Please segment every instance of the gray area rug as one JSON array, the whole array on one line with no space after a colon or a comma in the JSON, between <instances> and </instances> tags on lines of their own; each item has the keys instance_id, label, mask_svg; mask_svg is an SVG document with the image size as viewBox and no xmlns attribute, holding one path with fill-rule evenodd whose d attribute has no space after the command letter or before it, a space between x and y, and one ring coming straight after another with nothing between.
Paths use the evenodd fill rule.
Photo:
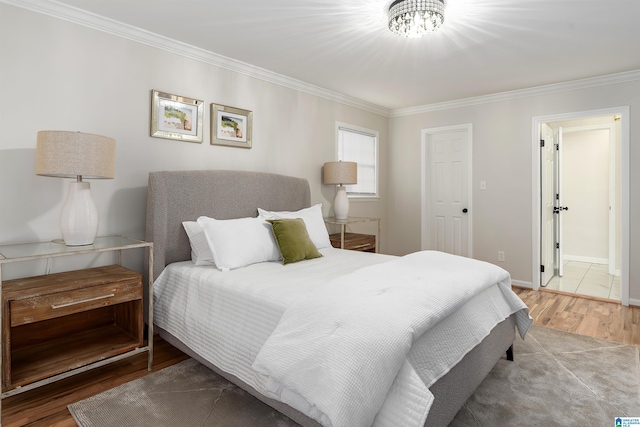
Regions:
<instances>
[{"instance_id":1,"label":"gray area rug","mask_svg":"<svg viewBox=\"0 0 640 427\"><path fill-rule=\"evenodd\" d=\"M523 342L519 337L514 344L514 363L501 359L459 412L450 426L460 427L487 426L614 426L616 417L640 417L640 392L639 349L634 346L619 344L533 325Z\"/></svg>"},{"instance_id":2,"label":"gray area rug","mask_svg":"<svg viewBox=\"0 0 640 427\"><path fill-rule=\"evenodd\" d=\"M458 413L451 426L457 427L514 425L521 426L599 426L614 425L614 417L640 416L640 394L638 348L540 327L533 326L524 342L518 338L514 345L515 362L500 361ZM169 426L173 427L216 426L252 427L263 426L287 427L298 425L192 359L185 361L71 405L69 409L78 424L83 427L130 426Z\"/></svg>"}]
</instances>

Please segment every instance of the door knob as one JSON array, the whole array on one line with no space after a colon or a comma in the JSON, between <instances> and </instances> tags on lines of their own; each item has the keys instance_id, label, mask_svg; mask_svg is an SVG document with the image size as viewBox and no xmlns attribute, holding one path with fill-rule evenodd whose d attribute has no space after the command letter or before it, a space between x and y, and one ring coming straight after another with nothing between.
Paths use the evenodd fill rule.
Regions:
<instances>
[{"instance_id":1,"label":"door knob","mask_svg":"<svg viewBox=\"0 0 640 427\"><path fill-rule=\"evenodd\" d=\"M560 211L565 210L563 211L568 211L568 207L554 207L553 209L553 213L556 214L560 213Z\"/></svg>"},{"instance_id":2,"label":"door knob","mask_svg":"<svg viewBox=\"0 0 640 427\"><path fill-rule=\"evenodd\" d=\"M464 213L467 213L469 211L467 210L469 209L466 208L462 209L463 214Z\"/></svg>"}]
</instances>

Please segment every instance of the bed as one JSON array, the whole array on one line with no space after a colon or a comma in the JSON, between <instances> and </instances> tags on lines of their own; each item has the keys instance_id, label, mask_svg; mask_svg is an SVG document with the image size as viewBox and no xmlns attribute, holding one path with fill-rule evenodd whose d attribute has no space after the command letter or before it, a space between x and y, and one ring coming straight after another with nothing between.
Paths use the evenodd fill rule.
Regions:
<instances>
[{"instance_id":1,"label":"bed","mask_svg":"<svg viewBox=\"0 0 640 427\"><path fill-rule=\"evenodd\" d=\"M194 267L190 242L182 223L206 216L220 220L256 217L259 208L269 211L296 211L311 207L309 183L303 179L273 174L237 171L174 171L150 173L147 203L146 240L154 242L154 324L161 337L253 395L304 426L331 425L335 419L315 412L315 403L304 394L293 393L266 374L259 362L265 359L277 328L295 315L295 307L305 292L315 292L327 282L334 285L343 278L405 260L390 256L326 248L320 250L322 257L286 266L276 262L265 262L229 271L220 271L214 267ZM499 359L508 354L515 338L516 324L522 337L531 323L526 308L518 299L507 302L512 306L490 316L478 338L468 331L485 322L469 321L473 312L492 312L496 304L492 298L504 291L505 283L495 283L469 300L413 342L399 371L392 374L393 385L382 393L384 402L375 416L374 425L410 425L417 420L426 426L447 426L465 402ZM465 341L468 349L452 362L441 368L432 368L424 361L435 355L449 354L452 341ZM208 284L212 280L222 284L212 292ZM374 380L387 375L385 370L377 370ZM419 259L413 263L422 264L424 260Z\"/></svg>"}]
</instances>

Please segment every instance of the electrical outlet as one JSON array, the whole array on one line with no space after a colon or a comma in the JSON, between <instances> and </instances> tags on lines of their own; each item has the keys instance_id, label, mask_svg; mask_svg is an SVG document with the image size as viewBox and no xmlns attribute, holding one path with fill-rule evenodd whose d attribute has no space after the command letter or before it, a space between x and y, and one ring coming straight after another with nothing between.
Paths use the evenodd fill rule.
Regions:
<instances>
[{"instance_id":1,"label":"electrical outlet","mask_svg":"<svg viewBox=\"0 0 640 427\"><path fill-rule=\"evenodd\" d=\"M498 251L498 261L504 262L505 260L505 252L503 251Z\"/></svg>"}]
</instances>

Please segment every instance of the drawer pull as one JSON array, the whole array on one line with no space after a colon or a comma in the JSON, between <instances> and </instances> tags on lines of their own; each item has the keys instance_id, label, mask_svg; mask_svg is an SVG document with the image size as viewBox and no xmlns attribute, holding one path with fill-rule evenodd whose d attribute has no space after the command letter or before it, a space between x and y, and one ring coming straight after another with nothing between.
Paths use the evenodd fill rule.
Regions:
<instances>
[{"instance_id":1,"label":"drawer pull","mask_svg":"<svg viewBox=\"0 0 640 427\"><path fill-rule=\"evenodd\" d=\"M113 297L116 295L112 293L112 294L100 296L83 300L62 304L56 305L51 305L52 310L53 309L58 309L66 307L84 303L98 300Z\"/></svg>"}]
</instances>

